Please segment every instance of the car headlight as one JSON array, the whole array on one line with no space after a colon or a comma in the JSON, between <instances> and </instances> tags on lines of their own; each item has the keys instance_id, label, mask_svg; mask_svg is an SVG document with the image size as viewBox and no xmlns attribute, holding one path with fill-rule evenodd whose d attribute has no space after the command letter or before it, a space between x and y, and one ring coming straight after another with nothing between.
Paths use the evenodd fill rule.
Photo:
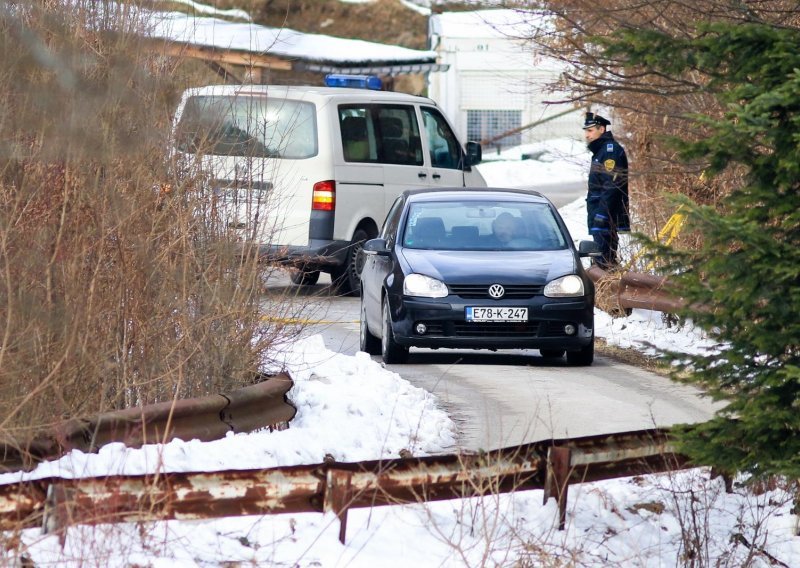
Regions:
<instances>
[{"instance_id":1,"label":"car headlight","mask_svg":"<svg viewBox=\"0 0 800 568\"><path fill-rule=\"evenodd\" d=\"M573 274L558 278L548 283L543 290L546 297L577 297L584 296L584 284L582 279L578 276Z\"/></svg>"},{"instance_id":2,"label":"car headlight","mask_svg":"<svg viewBox=\"0 0 800 568\"><path fill-rule=\"evenodd\" d=\"M436 298L446 297L448 294L447 286L439 280L420 274L410 274L405 279L403 285L403 295Z\"/></svg>"}]
</instances>

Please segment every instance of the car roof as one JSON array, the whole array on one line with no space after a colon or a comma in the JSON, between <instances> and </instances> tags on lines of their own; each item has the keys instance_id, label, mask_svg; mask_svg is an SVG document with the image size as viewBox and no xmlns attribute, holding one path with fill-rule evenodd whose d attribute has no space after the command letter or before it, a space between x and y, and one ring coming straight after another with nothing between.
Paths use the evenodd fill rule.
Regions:
<instances>
[{"instance_id":1,"label":"car roof","mask_svg":"<svg viewBox=\"0 0 800 568\"><path fill-rule=\"evenodd\" d=\"M419 102L436 106L432 99L393 91L379 91L366 89L302 85L278 85L240 84L238 85L211 85L187 89L184 93L184 98L190 96L245 96L249 95L258 96L284 97L321 100L335 98L359 98L384 102Z\"/></svg>"},{"instance_id":2,"label":"car roof","mask_svg":"<svg viewBox=\"0 0 800 568\"><path fill-rule=\"evenodd\" d=\"M447 200L455 198L472 201L505 199L510 200L522 200L545 203L550 203L549 199L537 191L533 190L514 188L480 187L452 187L450 188L421 188L406 190L404 194L408 201L432 201Z\"/></svg>"}]
</instances>

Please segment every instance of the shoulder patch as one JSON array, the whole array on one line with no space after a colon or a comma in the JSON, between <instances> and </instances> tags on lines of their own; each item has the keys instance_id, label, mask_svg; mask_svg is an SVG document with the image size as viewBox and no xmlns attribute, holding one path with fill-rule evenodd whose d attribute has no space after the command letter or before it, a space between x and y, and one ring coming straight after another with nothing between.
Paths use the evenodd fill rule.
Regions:
<instances>
[{"instance_id":1,"label":"shoulder patch","mask_svg":"<svg viewBox=\"0 0 800 568\"><path fill-rule=\"evenodd\" d=\"M604 163L605 169L610 172L614 170L616 164L614 159L606 159Z\"/></svg>"},{"instance_id":2,"label":"shoulder patch","mask_svg":"<svg viewBox=\"0 0 800 568\"><path fill-rule=\"evenodd\" d=\"M608 143L607 146L606 151L609 152L613 152L614 148L614 144L612 143Z\"/></svg>"}]
</instances>

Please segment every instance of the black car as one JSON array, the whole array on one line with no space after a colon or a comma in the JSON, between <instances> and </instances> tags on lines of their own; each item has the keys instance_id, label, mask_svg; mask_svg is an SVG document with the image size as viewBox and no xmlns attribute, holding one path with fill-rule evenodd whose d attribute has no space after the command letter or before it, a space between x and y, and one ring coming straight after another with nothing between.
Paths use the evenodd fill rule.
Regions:
<instances>
[{"instance_id":1,"label":"black car","mask_svg":"<svg viewBox=\"0 0 800 568\"><path fill-rule=\"evenodd\" d=\"M411 189L398 196L388 214L379 237L365 242L361 287L360 349L374 355L380 353L386 363L404 363L410 347L495 349L534 348L547 358L561 358L565 352L569 365L591 365L594 355L594 285L585 272L579 257L597 255L595 243L584 240L577 251L556 208L545 196L533 191L488 188Z\"/></svg>"}]
</instances>

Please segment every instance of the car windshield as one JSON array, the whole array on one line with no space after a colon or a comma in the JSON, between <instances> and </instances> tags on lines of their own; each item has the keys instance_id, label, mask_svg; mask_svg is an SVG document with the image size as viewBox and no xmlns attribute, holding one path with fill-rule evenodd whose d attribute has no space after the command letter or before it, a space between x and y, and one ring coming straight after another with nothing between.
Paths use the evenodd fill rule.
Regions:
<instances>
[{"instance_id":1,"label":"car windshield","mask_svg":"<svg viewBox=\"0 0 800 568\"><path fill-rule=\"evenodd\" d=\"M402 234L403 247L415 249L451 250L539 251L564 249L567 245L567 240L560 227L552 210L547 204L521 201L432 201L411 203Z\"/></svg>"},{"instance_id":2,"label":"car windshield","mask_svg":"<svg viewBox=\"0 0 800 568\"><path fill-rule=\"evenodd\" d=\"M292 158L297 159L311 157L317 153L317 141L314 105L310 103L285 99L249 96L195 96L188 99L177 127L175 142L177 149L183 152L236 156Z\"/></svg>"}]
</instances>

